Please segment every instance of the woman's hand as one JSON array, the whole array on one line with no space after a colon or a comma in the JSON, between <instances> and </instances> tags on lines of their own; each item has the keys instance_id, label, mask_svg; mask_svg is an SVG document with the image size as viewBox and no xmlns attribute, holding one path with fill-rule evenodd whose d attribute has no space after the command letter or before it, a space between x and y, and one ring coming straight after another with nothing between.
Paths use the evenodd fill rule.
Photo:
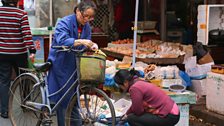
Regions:
<instances>
[{"instance_id":1,"label":"woman's hand","mask_svg":"<svg viewBox=\"0 0 224 126\"><path fill-rule=\"evenodd\" d=\"M75 40L74 44L75 48L77 46L83 45L90 49L96 51L94 50L98 50L98 45L90 40L84 39L78 39L76 40Z\"/></svg>"},{"instance_id":2,"label":"woman's hand","mask_svg":"<svg viewBox=\"0 0 224 126\"><path fill-rule=\"evenodd\" d=\"M91 48L91 50L95 51L98 50L98 46L95 42Z\"/></svg>"},{"instance_id":3,"label":"woman's hand","mask_svg":"<svg viewBox=\"0 0 224 126\"><path fill-rule=\"evenodd\" d=\"M127 120L127 114L126 114L122 116L121 119L123 121Z\"/></svg>"}]
</instances>

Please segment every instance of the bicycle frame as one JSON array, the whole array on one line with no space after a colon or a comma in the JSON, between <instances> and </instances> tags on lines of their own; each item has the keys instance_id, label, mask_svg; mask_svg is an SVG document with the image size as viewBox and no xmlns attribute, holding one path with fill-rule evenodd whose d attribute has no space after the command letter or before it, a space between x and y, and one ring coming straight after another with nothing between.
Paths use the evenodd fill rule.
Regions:
<instances>
[{"instance_id":1,"label":"bicycle frame","mask_svg":"<svg viewBox=\"0 0 224 126\"><path fill-rule=\"evenodd\" d=\"M80 81L79 82L80 74L80 57L83 57L81 56L80 56L76 58L76 63L77 67L71 75L68 80L61 89L60 89L54 93L50 94L49 94L48 90L48 86L46 76L44 77L40 74L42 73L37 73L37 77L35 74L29 73L25 73L22 75L27 74L31 75L37 79L38 79L38 83L34 85L33 90L32 89L31 93L39 86L42 96L42 103L31 102L31 101L26 102L26 105L31 106L38 110L40 112L43 107L47 107L50 115L53 115L53 112L55 112L59 106L64 100L66 96L68 96L71 91L75 88L75 93L74 91L73 95L77 94L78 107L82 110L80 106L80 99L79 95ZM49 97L55 96L56 95L62 91L67 85L70 80L75 74L77 74L77 78L63 95L55 104L53 108L51 107ZM83 56L86 57L97 58L99 57L91 56ZM26 99L27 98L23 99L26 100Z\"/></svg>"},{"instance_id":2,"label":"bicycle frame","mask_svg":"<svg viewBox=\"0 0 224 126\"><path fill-rule=\"evenodd\" d=\"M47 107L49 111L49 114L52 115L53 113L59 106L63 101L68 94L75 88L75 90L74 94L77 94L75 93L79 92L79 86L78 79L79 81L78 77L72 84L69 88L58 101L59 102L56 102L53 108L50 106L50 102L49 97L51 97L58 94L59 93L66 87L66 84L59 90L56 92L52 94L49 94L48 89L48 85L46 81L47 81L45 76L44 79L41 81L39 78L41 77L37 77L35 74L29 73L24 73L19 76L18 77L18 78L23 75L25 75L25 74L33 77L37 80L38 80L36 84L33 87L32 91L28 95L27 97L38 88L40 89L42 97L42 103L38 103L29 101L25 103L26 105L31 106L39 111L44 107ZM71 76L73 76L76 72L77 74L77 69L76 69ZM25 97L24 102L26 99Z\"/></svg>"}]
</instances>

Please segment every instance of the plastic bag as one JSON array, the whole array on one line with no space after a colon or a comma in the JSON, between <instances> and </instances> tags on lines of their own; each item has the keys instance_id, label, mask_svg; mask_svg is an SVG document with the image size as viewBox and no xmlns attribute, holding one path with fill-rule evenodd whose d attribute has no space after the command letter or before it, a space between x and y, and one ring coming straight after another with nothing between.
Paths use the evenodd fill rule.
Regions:
<instances>
[{"instance_id":1,"label":"plastic bag","mask_svg":"<svg viewBox=\"0 0 224 126\"><path fill-rule=\"evenodd\" d=\"M155 78L158 79L175 79L179 78L179 68L178 67L174 65L174 66L159 67L156 67L155 72Z\"/></svg>"},{"instance_id":2,"label":"plastic bag","mask_svg":"<svg viewBox=\"0 0 224 126\"><path fill-rule=\"evenodd\" d=\"M189 86L193 86L192 85L191 79L187 73L183 71L179 71L179 76L181 77L183 85L187 87Z\"/></svg>"},{"instance_id":3,"label":"plastic bag","mask_svg":"<svg viewBox=\"0 0 224 126\"><path fill-rule=\"evenodd\" d=\"M105 80L104 85L107 86L115 86L114 75L115 74L105 74Z\"/></svg>"},{"instance_id":4,"label":"plastic bag","mask_svg":"<svg viewBox=\"0 0 224 126\"><path fill-rule=\"evenodd\" d=\"M198 65L196 62L196 57L194 56L195 57L191 57L186 60L185 65L185 69L186 73L190 76L191 79L202 79L206 77L207 76L207 72L211 71L211 65L212 65L215 63L213 62L201 65Z\"/></svg>"},{"instance_id":5,"label":"plastic bag","mask_svg":"<svg viewBox=\"0 0 224 126\"><path fill-rule=\"evenodd\" d=\"M194 46L193 44L193 49L194 53L197 57L198 61L200 59L207 54L208 50L203 46L201 42L197 42Z\"/></svg>"},{"instance_id":6,"label":"plastic bag","mask_svg":"<svg viewBox=\"0 0 224 126\"><path fill-rule=\"evenodd\" d=\"M33 69L34 68L33 63L29 57L27 58L28 62L28 68Z\"/></svg>"}]
</instances>

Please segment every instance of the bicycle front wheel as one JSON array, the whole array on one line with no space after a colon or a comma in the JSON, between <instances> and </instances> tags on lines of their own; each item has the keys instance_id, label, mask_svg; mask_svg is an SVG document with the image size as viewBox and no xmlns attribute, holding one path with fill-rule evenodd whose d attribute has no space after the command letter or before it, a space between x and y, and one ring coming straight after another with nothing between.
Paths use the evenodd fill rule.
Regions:
<instances>
[{"instance_id":1,"label":"bicycle front wheel","mask_svg":"<svg viewBox=\"0 0 224 126\"><path fill-rule=\"evenodd\" d=\"M41 125L36 123L40 120L40 113L33 110L27 106L25 104L26 101L30 101L40 103L42 103L42 96L39 88L35 90L33 90L33 86L38 82L37 78L33 75L33 76L30 74L24 74L20 76L15 80L10 88L9 105L9 117L11 121L13 126L28 126Z\"/></svg>"},{"instance_id":2,"label":"bicycle front wheel","mask_svg":"<svg viewBox=\"0 0 224 126\"><path fill-rule=\"evenodd\" d=\"M86 86L87 87L82 87L80 93L80 107L78 107L78 102L77 95L74 96L69 104L67 109L66 111L65 120L66 126L106 126L110 125L111 126L115 126L115 113L113 105L109 97L101 90L94 87Z\"/></svg>"}]
</instances>

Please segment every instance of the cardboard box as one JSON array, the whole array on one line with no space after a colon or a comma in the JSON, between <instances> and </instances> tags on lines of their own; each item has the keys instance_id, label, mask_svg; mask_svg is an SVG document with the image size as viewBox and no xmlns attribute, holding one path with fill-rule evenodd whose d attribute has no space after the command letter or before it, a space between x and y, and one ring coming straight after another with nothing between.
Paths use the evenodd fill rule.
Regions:
<instances>
[{"instance_id":1,"label":"cardboard box","mask_svg":"<svg viewBox=\"0 0 224 126\"><path fill-rule=\"evenodd\" d=\"M224 76L223 74L219 74L211 72L208 72L206 83L206 105L207 109L208 109L217 113L222 114L224 115L224 99L223 101L224 93Z\"/></svg>"},{"instance_id":2,"label":"cardboard box","mask_svg":"<svg viewBox=\"0 0 224 126\"><path fill-rule=\"evenodd\" d=\"M214 61L209 52L207 54L200 59L198 61L199 66L200 65L209 63L214 62Z\"/></svg>"}]
</instances>

